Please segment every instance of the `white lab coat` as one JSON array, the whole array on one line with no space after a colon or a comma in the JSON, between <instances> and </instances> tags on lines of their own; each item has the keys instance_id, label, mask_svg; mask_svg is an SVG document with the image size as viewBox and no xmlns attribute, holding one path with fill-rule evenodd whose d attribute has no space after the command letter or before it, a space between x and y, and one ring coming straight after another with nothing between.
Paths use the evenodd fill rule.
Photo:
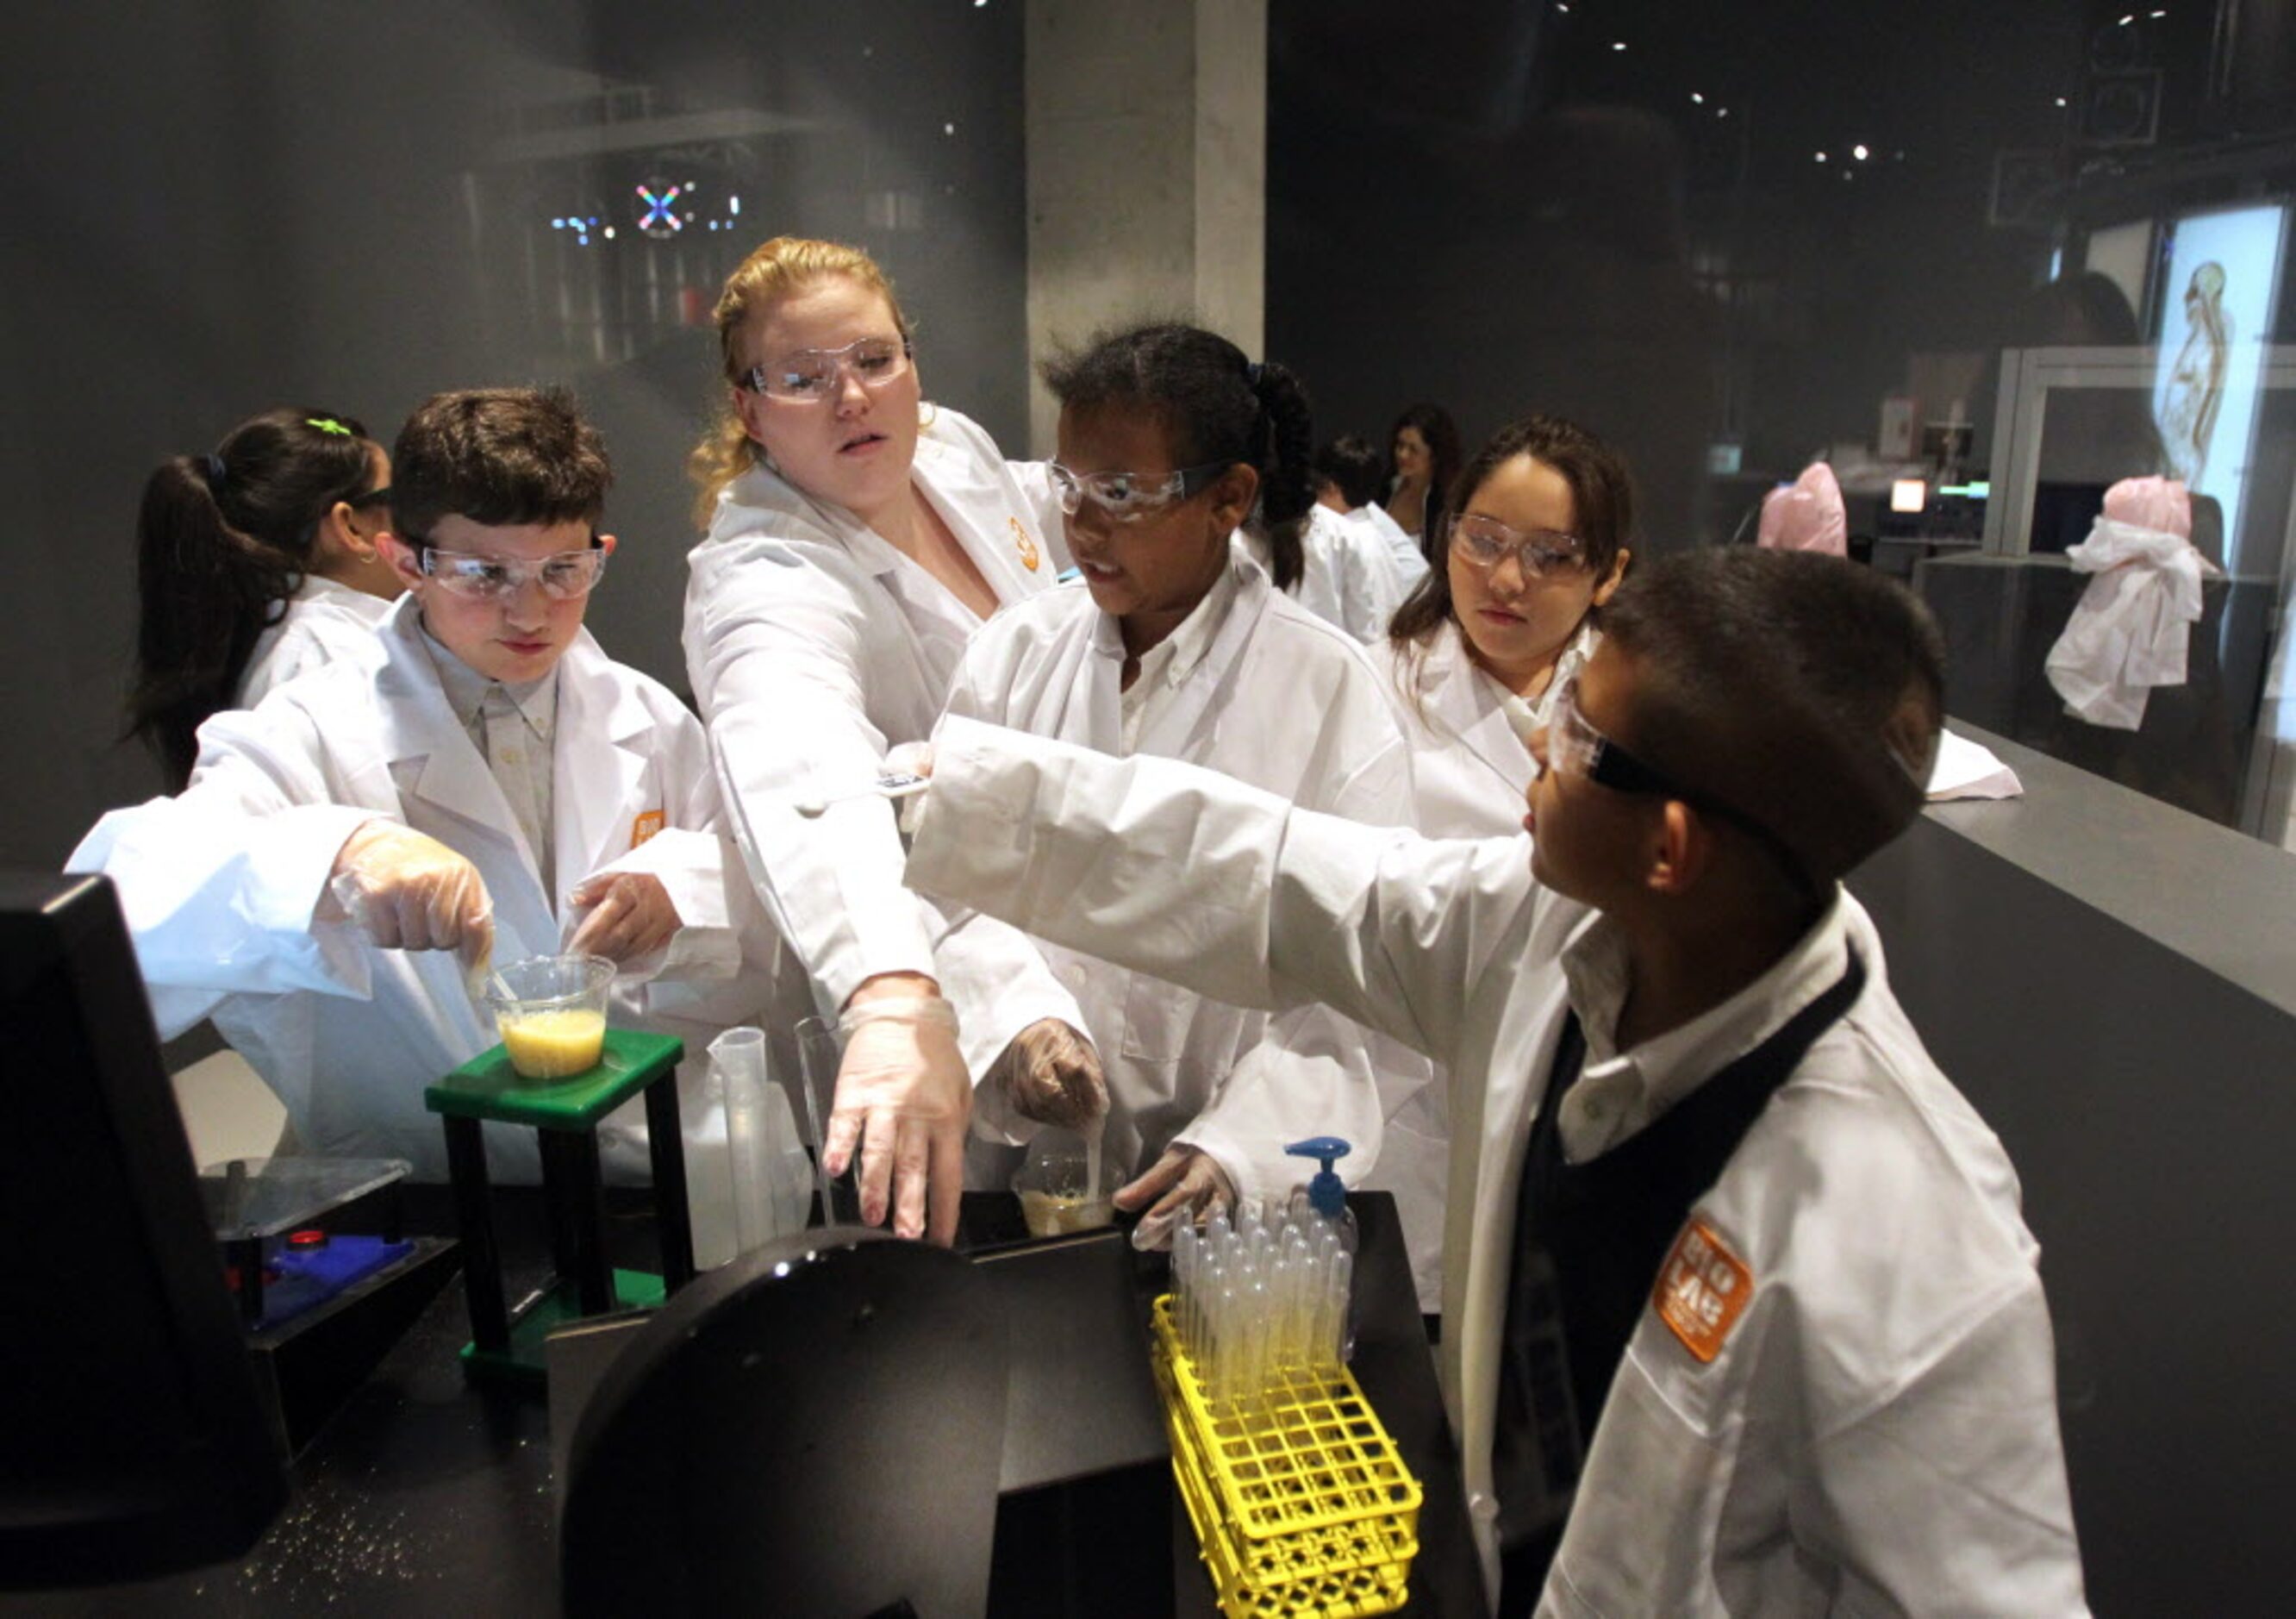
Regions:
<instances>
[{"instance_id":1,"label":"white lab coat","mask_svg":"<svg viewBox=\"0 0 2296 1619\"><path fill-rule=\"evenodd\" d=\"M2140 728L2152 687L2185 683L2190 627L2202 615L2202 579L2220 573L2183 535L2099 516L2088 538L2066 552L2074 571L2095 575L2046 660L2046 673L2071 715L2102 727L2129 730Z\"/></svg>"},{"instance_id":2,"label":"white lab coat","mask_svg":"<svg viewBox=\"0 0 2296 1619\"><path fill-rule=\"evenodd\" d=\"M895 970L934 974L960 1016L960 1045L976 1080L1017 1031L1045 1016L1076 1023L1077 1009L1029 945L1012 931L984 923L940 950L941 917L900 885L902 853L891 807L876 798L847 799L814 819L795 813L795 801L864 789L880 774L889 748L925 739L941 711L955 667L980 620L928 571L842 509L815 501L763 466L742 475L722 495L707 538L691 553L683 635L690 679L718 764L737 839L775 921L814 978L818 1010L832 1018L865 978ZM983 430L953 411L936 407L920 434L912 476L1004 604L1048 588L1066 563L1058 508L1040 465L1009 466Z\"/></svg>"},{"instance_id":3,"label":"white lab coat","mask_svg":"<svg viewBox=\"0 0 2296 1619\"><path fill-rule=\"evenodd\" d=\"M1374 645L1383 637L1404 588L1388 553L1375 534L1318 504L1312 507L1301 538L1303 570L1292 596L1299 604L1362 644ZM1253 552L1265 565L1268 558L1256 544Z\"/></svg>"},{"instance_id":4,"label":"white lab coat","mask_svg":"<svg viewBox=\"0 0 2296 1619\"><path fill-rule=\"evenodd\" d=\"M375 655L375 632L394 603L314 574L307 574L277 622L266 628L257 639L235 694L234 708L252 708L274 688L306 670L347 658L367 659Z\"/></svg>"},{"instance_id":5,"label":"white lab coat","mask_svg":"<svg viewBox=\"0 0 2296 1619\"><path fill-rule=\"evenodd\" d=\"M1446 620L1423 642L1406 649L1385 641L1374 653L1401 707L1413 757L1415 828L1425 836L1447 838L1519 836L1535 765L1507 711L1513 696L1472 662L1457 624ZM1394 1194L1423 1311L1440 1310L1444 1216L1449 1150L1448 1082L1431 1083L1389 1118L1380 1167L1365 1185Z\"/></svg>"},{"instance_id":6,"label":"white lab coat","mask_svg":"<svg viewBox=\"0 0 2296 1619\"><path fill-rule=\"evenodd\" d=\"M117 883L162 1035L173 1036L208 1015L282 1097L305 1151L323 1155L406 1156L421 1179L446 1179L442 1125L423 1105L422 1088L496 1043L498 1034L453 952L379 950L349 925L310 925L341 842L368 819L394 819L458 850L479 868L494 908L496 963L559 951L578 917L549 893L500 788L443 693L410 596L385 619L373 662L340 662L282 687L255 710L222 712L202 727L201 755L185 793L106 815L69 859L70 870L105 872ZM664 686L608 659L585 631L559 662L553 802L555 868L565 891L601 870L647 871L660 877L685 925L655 959L631 963L616 986L609 1022L680 1035L689 1048L679 1089L689 1139L709 1128L702 1049L725 1025L757 1019L782 987L768 981L775 948L722 828L718 790L701 727ZM488 1127L490 1167L496 1179L533 1181L539 1175L532 1130ZM635 1099L601 1130L610 1171L644 1174L643 1109Z\"/></svg>"},{"instance_id":7,"label":"white lab coat","mask_svg":"<svg viewBox=\"0 0 2296 1619\"><path fill-rule=\"evenodd\" d=\"M1378 1157L1383 1101L1423 1088L1431 1072L1423 1059L1318 1007L1300 1006L1272 1018L1075 951L1047 946L1045 954L1078 1003L1102 1056L1113 1103L1103 1148L1114 1172L1140 1173L1175 1141L1214 1155L1244 1196L1276 1196L1304 1178L1301 1162L1283 1155L1284 1144L1316 1134L1340 1135L1355 1149L1338 1167L1353 1181ZM1163 672L1172 687L1149 710L1134 752L1197 761L1299 802L1374 825L1405 825L1410 810L1408 752L1373 667L1342 635L1283 596L1238 546L1231 555L1230 595L1216 594L1203 612L1226 602L1225 617L1187 628L1211 632L1191 661L1192 638ZM950 694L949 715L1007 725L1111 754L1123 754L1119 685L1125 653L1118 625L1078 582L1004 611L974 639ZM980 1122L1010 1142L1026 1138L1028 1125L987 1097Z\"/></svg>"},{"instance_id":8,"label":"white lab coat","mask_svg":"<svg viewBox=\"0 0 2296 1619\"><path fill-rule=\"evenodd\" d=\"M2050 1326L2012 1169L1993 1136L1929 1060L1889 990L1879 941L1857 902L1841 893L1820 926L1770 975L1681 1032L1744 1051L1833 981L1854 949L1868 973L1863 993L1788 1080L1696 1210L1751 1262L1752 1302L1710 1364L1694 1360L1650 1309L1639 1321L1595 1432L1544 1612L1631 1614L1857 1611L2056 1614L2085 1612L2057 1423ZM1110 761L980 727L948 725L937 743L935 786L912 853L911 882L951 900L987 905L1036 933L1256 1005L1316 999L1425 1049L1456 1076L1442 1378L1488 1586L1496 1597L1492 1431L1521 1159L1568 1005L1558 949L1589 925L1587 911L1531 883L1521 841L1431 842L1293 810L1279 798L1160 760Z\"/></svg>"},{"instance_id":9,"label":"white lab coat","mask_svg":"<svg viewBox=\"0 0 2296 1619\"><path fill-rule=\"evenodd\" d=\"M1416 536L1406 533L1380 505L1373 503L1346 513L1347 519L1369 528L1387 549L1404 593L1408 594L1429 571L1429 563Z\"/></svg>"}]
</instances>

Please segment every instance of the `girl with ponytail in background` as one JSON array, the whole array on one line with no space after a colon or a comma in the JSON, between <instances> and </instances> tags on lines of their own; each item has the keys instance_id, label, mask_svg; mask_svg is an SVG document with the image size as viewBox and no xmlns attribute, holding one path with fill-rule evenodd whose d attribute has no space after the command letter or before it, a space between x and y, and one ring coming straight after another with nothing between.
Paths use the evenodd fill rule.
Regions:
<instances>
[{"instance_id":1,"label":"girl with ponytail in background","mask_svg":"<svg viewBox=\"0 0 2296 1619\"><path fill-rule=\"evenodd\" d=\"M1300 533L1313 502L1311 422L1300 382L1281 365L1253 363L1227 340L1192 326L1154 324L1119 333L1046 368L1046 381L1061 402L1057 458L1050 467L1080 580L1008 607L976 635L957 673L947 711L1089 746L1111 755L1153 754L1208 765L1294 802L1375 825L1406 826L1412 810L1408 748L1374 667L1356 644L1283 594L1301 571ZM1384 1089L1407 1090L1426 1078L1425 1064L1319 1006L1274 1015L1229 1006L1039 941L1099 1046L1111 1097L1104 1146L1119 1207L1147 1212L1135 1241L1154 1245L1185 1215L1219 1201L1279 1195L1302 1175L1281 1149L1300 1137L1336 1133L1356 1146L1341 1168L1352 1180L1376 1156ZM977 1131L1008 1126L1016 1144L1028 1131L982 1097ZM1239 532L1255 510L1270 566L1263 572Z\"/></svg>"},{"instance_id":2,"label":"girl with ponytail in background","mask_svg":"<svg viewBox=\"0 0 2296 1619\"><path fill-rule=\"evenodd\" d=\"M167 769L171 792L183 790L196 758L198 727L217 711L253 706L268 690L306 669L365 651L401 585L374 542L389 526L389 456L354 418L318 410L281 408L242 423L205 456L172 457L153 472L145 487L138 524L139 631L129 728L152 749Z\"/></svg>"}]
</instances>

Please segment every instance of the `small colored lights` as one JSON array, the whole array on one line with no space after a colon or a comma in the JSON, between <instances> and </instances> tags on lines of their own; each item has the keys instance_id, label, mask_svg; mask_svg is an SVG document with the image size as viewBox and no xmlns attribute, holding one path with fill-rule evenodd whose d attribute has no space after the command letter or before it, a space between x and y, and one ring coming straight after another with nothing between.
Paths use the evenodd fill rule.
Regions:
<instances>
[{"instance_id":1,"label":"small colored lights","mask_svg":"<svg viewBox=\"0 0 2296 1619\"><path fill-rule=\"evenodd\" d=\"M1866 145L1861 143L1853 146L1852 154L1857 160L1862 162L1867 160L1870 155L1870 150Z\"/></svg>"},{"instance_id":2,"label":"small colored lights","mask_svg":"<svg viewBox=\"0 0 2296 1619\"><path fill-rule=\"evenodd\" d=\"M1628 48L1625 41L1614 41L1612 46L1613 51L1617 53L1624 53Z\"/></svg>"},{"instance_id":3,"label":"small colored lights","mask_svg":"<svg viewBox=\"0 0 2296 1619\"><path fill-rule=\"evenodd\" d=\"M1819 164L1825 164L1828 160L1828 155L1826 152L1821 150L1815 152L1815 161Z\"/></svg>"},{"instance_id":4,"label":"small colored lights","mask_svg":"<svg viewBox=\"0 0 2296 1619\"><path fill-rule=\"evenodd\" d=\"M1702 93L1693 91L1690 95L1691 102L1696 105L1703 105L1705 99Z\"/></svg>"}]
</instances>

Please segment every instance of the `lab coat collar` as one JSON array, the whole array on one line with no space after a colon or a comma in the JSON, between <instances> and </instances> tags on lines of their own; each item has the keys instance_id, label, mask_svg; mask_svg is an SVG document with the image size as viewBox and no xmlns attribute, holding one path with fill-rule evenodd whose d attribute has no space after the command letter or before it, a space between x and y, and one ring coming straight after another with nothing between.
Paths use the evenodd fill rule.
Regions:
<instances>
[{"instance_id":1,"label":"lab coat collar","mask_svg":"<svg viewBox=\"0 0 2296 1619\"><path fill-rule=\"evenodd\" d=\"M499 686L535 736L547 744L554 733L560 670L557 665L539 679L516 684L496 681L471 668L427 632L427 626L420 630L425 650L429 653L449 705L467 732L477 727L488 691Z\"/></svg>"},{"instance_id":2,"label":"lab coat collar","mask_svg":"<svg viewBox=\"0 0 2296 1619\"><path fill-rule=\"evenodd\" d=\"M306 573L292 597L299 604L323 603L371 624L380 624L395 604L395 599L378 596L314 573Z\"/></svg>"},{"instance_id":3,"label":"lab coat collar","mask_svg":"<svg viewBox=\"0 0 2296 1619\"><path fill-rule=\"evenodd\" d=\"M1566 1159L1577 1164L1612 1149L1663 1115L1719 1070L1759 1045L1808 1003L1841 980L1851 949L1848 908L1838 884L1823 916L1768 971L1725 1002L1681 1026L1621 1053L1616 1046L1617 1021L1629 986L1623 933L1606 917L1599 918L1567 944L1560 957L1571 1007L1577 1012L1587 1046L1581 1078L1562 1100L1558 1123Z\"/></svg>"},{"instance_id":4,"label":"lab coat collar","mask_svg":"<svg viewBox=\"0 0 2296 1619\"><path fill-rule=\"evenodd\" d=\"M763 464L740 473L720 495L705 542L750 536L761 530L840 547L868 574L894 580L913 575L931 585L931 596L960 611L968 631L977 621L929 573L886 539L840 506L815 500ZM1002 604L1027 592L1001 547L974 529L965 514L977 505L1015 505L1013 490L995 487L984 475L986 435L958 414L934 406L920 431L911 477L982 572Z\"/></svg>"},{"instance_id":5,"label":"lab coat collar","mask_svg":"<svg viewBox=\"0 0 2296 1619\"><path fill-rule=\"evenodd\" d=\"M612 666L587 629L579 631L557 666L557 734L553 744L554 782L553 803L558 870L586 874L622 850L605 848L625 800L641 781L647 762L642 745L652 721L631 683L615 678ZM375 676L384 763L404 791L478 826L518 850L539 892L539 874L526 851L506 799L450 703L427 645L415 599L410 594L396 604L377 633L385 656ZM597 747L601 735L612 744L611 752Z\"/></svg>"},{"instance_id":6,"label":"lab coat collar","mask_svg":"<svg viewBox=\"0 0 2296 1619\"><path fill-rule=\"evenodd\" d=\"M1157 678L1174 687L1185 683L1212 650L1250 577L1262 574L1239 537L1231 537L1228 563L1196 606L1166 639L1144 655L1137 686ZM1122 663L1126 655L1117 617L1098 612L1094 630L1095 652Z\"/></svg>"},{"instance_id":7,"label":"lab coat collar","mask_svg":"<svg viewBox=\"0 0 2296 1619\"><path fill-rule=\"evenodd\" d=\"M1510 694L1470 657L1459 625L1448 620L1438 627L1417 662L1416 700L1422 712L1460 740L1471 756L1495 773L1513 791L1521 791L1535 773L1535 764L1505 711Z\"/></svg>"}]
</instances>

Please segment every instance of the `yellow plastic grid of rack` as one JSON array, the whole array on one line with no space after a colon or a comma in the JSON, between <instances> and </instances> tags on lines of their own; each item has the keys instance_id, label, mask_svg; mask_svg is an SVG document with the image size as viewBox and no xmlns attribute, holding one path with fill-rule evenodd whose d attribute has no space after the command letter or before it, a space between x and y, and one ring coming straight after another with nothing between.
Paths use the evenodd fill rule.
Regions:
<instances>
[{"instance_id":1,"label":"yellow plastic grid of rack","mask_svg":"<svg viewBox=\"0 0 2296 1619\"><path fill-rule=\"evenodd\" d=\"M1178 1338L1168 1294L1154 1303L1152 1356L1179 1487L1227 1619L1265 1615L1323 1615L1333 1619L1391 1613L1404 1605L1423 1492L1349 1370L1320 1376L1293 1370L1265 1395L1249 1402L1210 1401Z\"/></svg>"}]
</instances>

